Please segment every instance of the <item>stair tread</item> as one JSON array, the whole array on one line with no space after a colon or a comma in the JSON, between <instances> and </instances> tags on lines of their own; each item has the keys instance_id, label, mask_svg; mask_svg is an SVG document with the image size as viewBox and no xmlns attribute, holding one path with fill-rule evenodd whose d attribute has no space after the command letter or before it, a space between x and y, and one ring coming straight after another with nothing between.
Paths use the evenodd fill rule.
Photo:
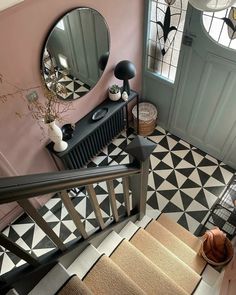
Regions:
<instances>
[{"instance_id":1,"label":"stair tread","mask_svg":"<svg viewBox=\"0 0 236 295\"><path fill-rule=\"evenodd\" d=\"M135 224L133 222L129 221L126 225L119 233L119 235L123 238L127 238L125 239L130 240L135 233L139 230L139 227Z\"/></svg>"},{"instance_id":2,"label":"stair tread","mask_svg":"<svg viewBox=\"0 0 236 295\"><path fill-rule=\"evenodd\" d=\"M145 228L147 225L149 223L154 219L146 215L144 215L142 219L135 222L135 225L139 226L137 227L141 227Z\"/></svg>"},{"instance_id":3,"label":"stair tread","mask_svg":"<svg viewBox=\"0 0 236 295\"><path fill-rule=\"evenodd\" d=\"M88 287L94 295L106 295L110 294L115 295L145 295L142 289L133 282L111 259L104 255L103 255L86 276L83 281Z\"/></svg>"},{"instance_id":4,"label":"stair tread","mask_svg":"<svg viewBox=\"0 0 236 295\"><path fill-rule=\"evenodd\" d=\"M76 275L71 277L70 278L63 286L59 291L57 294L58 295L66 295L70 294L77 295L93 295L93 294L88 288L85 284L86 283L82 282Z\"/></svg>"},{"instance_id":5,"label":"stair tread","mask_svg":"<svg viewBox=\"0 0 236 295\"><path fill-rule=\"evenodd\" d=\"M65 282L69 279L70 275L62 265L58 263L44 276L34 288L30 291L28 295L42 295L40 294L48 295L55 294Z\"/></svg>"},{"instance_id":6,"label":"stair tread","mask_svg":"<svg viewBox=\"0 0 236 295\"><path fill-rule=\"evenodd\" d=\"M167 229L173 234L180 239L192 249L196 252L198 253L199 250L201 246L201 242L199 238L196 237L191 233L183 227L171 219L165 214L161 214L157 220L157 222L158 222Z\"/></svg>"},{"instance_id":7,"label":"stair tread","mask_svg":"<svg viewBox=\"0 0 236 295\"><path fill-rule=\"evenodd\" d=\"M200 282L201 278L198 274L183 262L159 242L143 229L139 229L136 233L131 239L130 242L149 259L156 265L169 277L177 284L183 288L184 290L190 294L194 291L199 282Z\"/></svg>"},{"instance_id":8,"label":"stair tread","mask_svg":"<svg viewBox=\"0 0 236 295\"><path fill-rule=\"evenodd\" d=\"M193 250L174 235L159 223L156 221L151 221L153 222L149 223L145 230L161 243L169 250L189 266L196 272L200 275L206 265L206 263L201 257L197 255L195 251Z\"/></svg>"},{"instance_id":9,"label":"stair tread","mask_svg":"<svg viewBox=\"0 0 236 295\"><path fill-rule=\"evenodd\" d=\"M76 274L77 274L80 279L82 279L98 260L101 256L102 255L94 246L90 245L76 258L76 259L68 268L67 270L71 275Z\"/></svg>"},{"instance_id":10,"label":"stair tread","mask_svg":"<svg viewBox=\"0 0 236 295\"><path fill-rule=\"evenodd\" d=\"M202 281L201 281L199 285L193 294L194 295L216 295L214 294L213 294L213 290L206 282Z\"/></svg>"},{"instance_id":11,"label":"stair tread","mask_svg":"<svg viewBox=\"0 0 236 295\"><path fill-rule=\"evenodd\" d=\"M97 248L97 252L98 251L102 254L106 254L108 256L112 255L111 254L120 243L123 239L121 236L116 233L117 232L112 231L101 243Z\"/></svg>"},{"instance_id":12,"label":"stair tread","mask_svg":"<svg viewBox=\"0 0 236 295\"><path fill-rule=\"evenodd\" d=\"M189 294L185 291L179 286L170 278L158 267L154 264L147 258L137 249L126 240L124 240L115 250L110 257L114 263L116 263L129 277L132 280L147 294L157 294L158 289L158 294L173 295L173 294L178 295Z\"/></svg>"},{"instance_id":13,"label":"stair tread","mask_svg":"<svg viewBox=\"0 0 236 295\"><path fill-rule=\"evenodd\" d=\"M202 278L209 286L213 286L219 278L220 277L220 273L213 268L212 266L208 265L207 265L202 274Z\"/></svg>"}]
</instances>

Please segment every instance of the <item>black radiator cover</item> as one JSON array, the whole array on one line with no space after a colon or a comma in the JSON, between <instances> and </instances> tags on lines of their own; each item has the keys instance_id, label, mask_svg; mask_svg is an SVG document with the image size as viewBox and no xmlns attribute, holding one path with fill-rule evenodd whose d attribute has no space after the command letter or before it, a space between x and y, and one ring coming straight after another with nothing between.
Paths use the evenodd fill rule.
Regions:
<instances>
[{"instance_id":1,"label":"black radiator cover","mask_svg":"<svg viewBox=\"0 0 236 295\"><path fill-rule=\"evenodd\" d=\"M135 98L138 98L138 94L132 90L126 103L124 100L114 101L107 99L75 124L75 129L72 138L67 141L68 147L64 152L55 152L53 149L53 142L49 143L47 147L53 156L61 159L66 169L77 169L83 167L119 134L124 130L126 123L125 108L129 102ZM101 108L107 108L108 110L104 117L97 121L92 119L94 113Z\"/></svg>"}]
</instances>

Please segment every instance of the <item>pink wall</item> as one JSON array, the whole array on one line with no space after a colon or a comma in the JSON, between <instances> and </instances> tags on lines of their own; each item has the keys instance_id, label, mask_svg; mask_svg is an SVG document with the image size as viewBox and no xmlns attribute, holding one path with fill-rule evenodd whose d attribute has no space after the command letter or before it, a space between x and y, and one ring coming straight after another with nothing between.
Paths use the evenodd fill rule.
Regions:
<instances>
[{"instance_id":1,"label":"pink wall","mask_svg":"<svg viewBox=\"0 0 236 295\"><path fill-rule=\"evenodd\" d=\"M0 13L0 73L9 81L22 88L32 87L40 83L39 67L41 50L44 40L48 31L57 18L66 11L75 7L91 7L97 10L103 15L107 22L110 30L111 42L110 58L107 67L103 76L95 88L86 96L76 101L74 105L74 110L70 112L68 122L75 122L85 115L104 99L108 86L114 82L121 84L121 81L117 81L113 75L113 69L117 62L124 59L129 59L136 65L137 71L137 76L131 82L131 87L139 92L141 85L142 51L144 0L95 0L39 0L25 0L23 3ZM0 132L1 136L0 145L0 151L7 159L19 175L39 172L52 171L57 169L48 153L44 148L47 141L47 136L43 137L40 129L36 122L32 119L27 110L26 105L20 96L15 95L6 102L1 103L0 112ZM20 119L16 113L24 114Z\"/></svg>"}]
</instances>

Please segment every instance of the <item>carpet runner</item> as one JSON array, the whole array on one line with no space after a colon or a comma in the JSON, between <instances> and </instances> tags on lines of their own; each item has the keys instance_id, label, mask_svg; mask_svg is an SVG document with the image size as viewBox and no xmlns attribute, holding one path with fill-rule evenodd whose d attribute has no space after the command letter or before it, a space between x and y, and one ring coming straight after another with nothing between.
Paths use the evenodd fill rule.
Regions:
<instances>
[{"instance_id":1,"label":"carpet runner","mask_svg":"<svg viewBox=\"0 0 236 295\"><path fill-rule=\"evenodd\" d=\"M70 277L68 281L59 289L55 295L91 295L93 294L88 288L78 277L79 276L73 275L75 276Z\"/></svg>"},{"instance_id":2,"label":"carpet runner","mask_svg":"<svg viewBox=\"0 0 236 295\"><path fill-rule=\"evenodd\" d=\"M211 293L212 288L209 284L206 273L217 272L209 266L206 267L206 262L198 255L197 250L200 244L199 239L192 235L179 225L176 224L162 213L157 220L145 216L142 221L134 223L130 222L118 233L112 231L102 242L96 249L93 245L88 246L68 268L67 272L70 276L76 274L65 282L56 294L61 295L73 294L78 295L106 295L110 294L117 295L142 295L146 294L155 295L185 295L189 294L198 295L215 295L215 293Z\"/></svg>"},{"instance_id":3,"label":"carpet runner","mask_svg":"<svg viewBox=\"0 0 236 295\"><path fill-rule=\"evenodd\" d=\"M179 239L187 245L193 250L197 253L198 253L201 246L201 242L200 239L199 239L184 228L180 225L172 220L173 219L168 218L165 214L161 214L159 218L158 217L158 222Z\"/></svg>"},{"instance_id":4,"label":"carpet runner","mask_svg":"<svg viewBox=\"0 0 236 295\"><path fill-rule=\"evenodd\" d=\"M84 279L85 284L89 287L93 294L106 295L110 294L119 295L143 295L146 293L133 281L110 259L104 255L103 255L96 264L86 276Z\"/></svg>"},{"instance_id":5,"label":"carpet runner","mask_svg":"<svg viewBox=\"0 0 236 295\"><path fill-rule=\"evenodd\" d=\"M145 230L161 243L169 250L185 263L195 271L199 274L201 274L206 265L206 263L201 257L197 255L195 251L188 246L164 227L157 221L152 221L146 228Z\"/></svg>"},{"instance_id":6,"label":"carpet runner","mask_svg":"<svg viewBox=\"0 0 236 295\"><path fill-rule=\"evenodd\" d=\"M199 275L187 265L183 262L154 238L143 229L139 229L137 233L133 236L130 242L149 259L153 263L157 266L169 277L178 285L182 287L189 295L193 292L201 279L200 275Z\"/></svg>"}]
</instances>

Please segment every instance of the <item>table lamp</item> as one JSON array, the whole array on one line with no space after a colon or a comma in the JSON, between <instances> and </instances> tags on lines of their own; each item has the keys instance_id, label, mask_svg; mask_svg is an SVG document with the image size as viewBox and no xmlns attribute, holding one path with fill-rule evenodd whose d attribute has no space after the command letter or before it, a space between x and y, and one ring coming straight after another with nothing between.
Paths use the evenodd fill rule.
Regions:
<instances>
[{"instance_id":1,"label":"table lamp","mask_svg":"<svg viewBox=\"0 0 236 295\"><path fill-rule=\"evenodd\" d=\"M123 91L127 92L128 95L130 95L130 90L129 79L132 79L136 74L136 69L133 63L127 60L122 60L124 61L120 61L116 66L114 72L115 77L120 80L123 80Z\"/></svg>"}]
</instances>

